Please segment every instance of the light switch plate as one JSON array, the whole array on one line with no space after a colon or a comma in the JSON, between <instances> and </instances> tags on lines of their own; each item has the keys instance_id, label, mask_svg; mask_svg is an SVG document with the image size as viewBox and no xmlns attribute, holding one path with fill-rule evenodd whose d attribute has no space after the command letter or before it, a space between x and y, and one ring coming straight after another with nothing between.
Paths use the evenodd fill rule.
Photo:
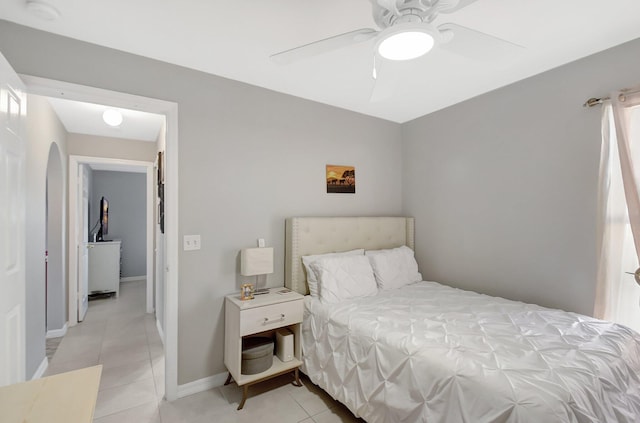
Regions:
<instances>
[{"instance_id":1,"label":"light switch plate","mask_svg":"<svg viewBox=\"0 0 640 423\"><path fill-rule=\"evenodd\" d=\"M185 235L183 238L183 250L186 251L200 250L201 246L201 236L199 235Z\"/></svg>"}]
</instances>

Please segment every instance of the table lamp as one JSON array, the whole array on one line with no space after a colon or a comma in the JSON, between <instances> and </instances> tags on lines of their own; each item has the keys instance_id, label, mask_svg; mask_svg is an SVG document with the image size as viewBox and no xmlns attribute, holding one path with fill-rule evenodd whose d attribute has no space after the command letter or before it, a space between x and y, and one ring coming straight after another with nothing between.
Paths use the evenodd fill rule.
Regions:
<instances>
[{"instance_id":1,"label":"table lamp","mask_svg":"<svg viewBox=\"0 0 640 423\"><path fill-rule=\"evenodd\" d=\"M270 247L266 248L247 248L241 250L241 276L256 276L256 285L254 295L256 295L268 293L268 288L266 288L267 274L273 273L273 248ZM260 279L264 279L264 283L260 284Z\"/></svg>"}]
</instances>

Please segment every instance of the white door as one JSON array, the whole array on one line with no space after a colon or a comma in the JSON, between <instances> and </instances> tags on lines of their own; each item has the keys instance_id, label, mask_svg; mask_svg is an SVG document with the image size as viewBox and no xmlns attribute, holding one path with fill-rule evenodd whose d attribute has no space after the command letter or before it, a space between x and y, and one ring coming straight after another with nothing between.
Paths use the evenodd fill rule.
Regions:
<instances>
[{"instance_id":1,"label":"white door","mask_svg":"<svg viewBox=\"0 0 640 423\"><path fill-rule=\"evenodd\" d=\"M0 386L24 381L25 377L25 239L25 205L26 117L26 98L23 83L0 53Z\"/></svg>"},{"instance_id":2,"label":"white door","mask_svg":"<svg viewBox=\"0 0 640 423\"><path fill-rule=\"evenodd\" d=\"M88 244L89 230L88 226L89 218L89 198L88 166L83 164L79 166L79 173L78 178L79 184L78 188L81 200L79 204L78 216L81 216L79 220L81 227L77 229L78 238L79 257L78 268L78 322L83 321L88 308L88 280L89 276L88 267L88 248L93 247Z\"/></svg>"}]
</instances>

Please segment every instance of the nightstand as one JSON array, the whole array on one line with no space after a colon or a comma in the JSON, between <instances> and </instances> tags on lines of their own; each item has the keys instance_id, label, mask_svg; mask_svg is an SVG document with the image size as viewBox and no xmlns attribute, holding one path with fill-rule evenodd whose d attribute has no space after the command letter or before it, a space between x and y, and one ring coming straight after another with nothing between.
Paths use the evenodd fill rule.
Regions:
<instances>
[{"instance_id":1,"label":"nightstand","mask_svg":"<svg viewBox=\"0 0 640 423\"><path fill-rule=\"evenodd\" d=\"M271 288L268 294L257 295L253 300L241 300L239 294L227 296L225 302L225 343L224 362L229 372L225 385L229 384L233 378L238 386L243 386L243 398L237 409L242 409L247 398L249 386L288 372L294 372L295 380L294 385L301 386L299 379L299 368L302 364L301 345L301 324L303 317L303 296L285 288ZM241 373L242 351L242 337L257 336L263 336L275 338L275 331L281 328L288 328L294 335L294 357L291 361L283 362L274 353L272 366L267 370L257 374L246 375Z\"/></svg>"}]
</instances>

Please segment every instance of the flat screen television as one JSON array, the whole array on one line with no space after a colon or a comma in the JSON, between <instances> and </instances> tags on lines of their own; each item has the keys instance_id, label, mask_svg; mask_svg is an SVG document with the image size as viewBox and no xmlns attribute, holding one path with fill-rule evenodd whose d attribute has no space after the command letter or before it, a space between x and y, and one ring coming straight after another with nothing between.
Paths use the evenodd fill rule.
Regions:
<instances>
[{"instance_id":1,"label":"flat screen television","mask_svg":"<svg viewBox=\"0 0 640 423\"><path fill-rule=\"evenodd\" d=\"M109 207L108 200L103 196L100 202L100 228L97 235L97 241L105 241L103 236L108 234L108 221Z\"/></svg>"}]
</instances>

